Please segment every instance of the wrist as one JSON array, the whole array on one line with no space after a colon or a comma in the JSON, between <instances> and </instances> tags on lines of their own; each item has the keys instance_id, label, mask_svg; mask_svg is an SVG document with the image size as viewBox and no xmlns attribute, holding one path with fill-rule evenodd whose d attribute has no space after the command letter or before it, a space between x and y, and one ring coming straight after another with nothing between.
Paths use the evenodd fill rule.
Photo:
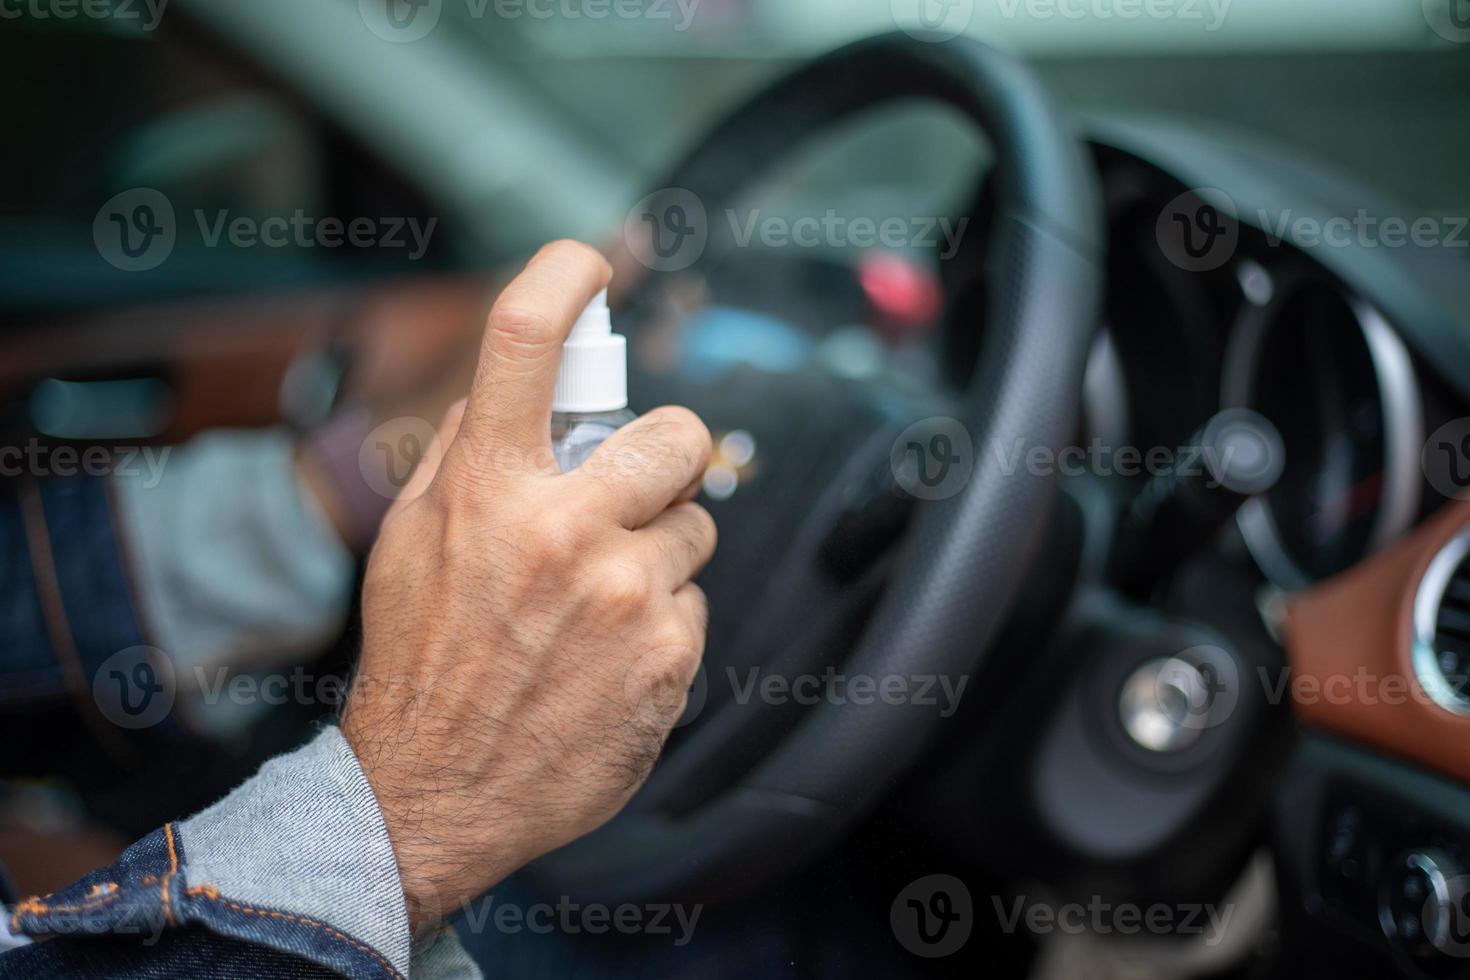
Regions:
<instances>
[{"instance_id":1,"label":"wrist","mask_svg":"<svg viewBox=\"0 0 1470 980\"><path fill-rule=\"evenodd\" d=\"M414 937L422 938L465 903L508 876L527 861L515 857L520 834L512 821L499 821L476 802L480 799L471 785L463 785L444 766L428 766L421 755L406 759L402 744L375 737L372 732L380 729L366 720L362 711L353 712L351 699L339 725L377 801L390 840ZM495 847L474 848L486 824L496 826ZM456 747L446 743L436 755L450 759ZM432 770L433 776L428 784L416 774ZM415 738L422 741L426 734L420 728Z\"/></svg>"}]
</instances>

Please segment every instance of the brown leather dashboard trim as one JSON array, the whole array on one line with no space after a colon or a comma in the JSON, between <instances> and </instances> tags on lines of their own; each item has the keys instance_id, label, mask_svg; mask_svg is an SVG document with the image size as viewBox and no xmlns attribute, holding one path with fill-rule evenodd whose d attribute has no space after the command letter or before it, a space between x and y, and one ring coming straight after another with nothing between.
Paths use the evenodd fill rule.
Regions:
<instances>
[{"instance_id":1,"label":"brown leather dashboard trim","mask_svg":"<svg viewBox=\"0 0 1470 980\"><path fill-rule=\"evenodd\" d=\"M1379 554L1328 581L1289 598L1285 636L1291 669L1289 693L1298 717L1305 726L1327 731L1470 783L1470 717L1455 715L1434 703L1418 682L1413 666L1413 604L1420 581L1431 560L1455 533L1470 523L1470 502L1453 500L1412 533Z\"/></svg>"}]
</instances>

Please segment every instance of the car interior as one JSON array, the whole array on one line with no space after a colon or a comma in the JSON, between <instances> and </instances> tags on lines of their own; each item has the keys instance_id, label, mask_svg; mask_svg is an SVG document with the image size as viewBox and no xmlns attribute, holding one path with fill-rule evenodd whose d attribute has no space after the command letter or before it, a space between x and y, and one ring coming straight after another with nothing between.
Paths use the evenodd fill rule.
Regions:
<instances>
[{"instance_id":1,"label":"car interior","mask_svg":"<svg viewBox=\"0 0 1470 980\"><path fill-rule=\"evenodd\" d=\"M532 972L462 909L457 929L487 975L744 974L741 950L776 942L792 976L1226 977L1470 977L1470 178L1470 6L1464 1L815 0L553 1L467 0L117 0L109 17L62 16L56 3L16 4L0 25L8 145L0 175L0 444L182 448L220 430L309 434L347 409L429 419L465 390L495 291L542 242L572 236L603 248L613 264L613 319L629 343L632 408L687 404L709 424L716 448L700 497L720 525L720 550L699 579L712 608L705 664L653 776L616 820L515 876L516 893L602 903L696 903L725 953L654 937L535 935L546 964ZM0 791L0 860L24 893L64 885L153 827L204 807L336 710L329 698L298 698L236 715L194 697L173 724L101 739L64 699L15 682L0 713L14 756ZM362 630L353 604L309 639L228 668L348 678Z\"/></svg>"}]
</instances>

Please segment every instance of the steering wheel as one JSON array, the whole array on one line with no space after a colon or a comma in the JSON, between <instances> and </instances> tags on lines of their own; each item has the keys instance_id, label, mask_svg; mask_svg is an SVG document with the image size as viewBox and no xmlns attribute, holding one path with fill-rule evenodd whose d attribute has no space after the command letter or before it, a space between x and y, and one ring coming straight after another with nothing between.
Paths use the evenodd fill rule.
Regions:
<instances>
[{"instance_id":1,"label":"steering wheel","mask_svg":"<svg viewBox=\"0 0 1470 980\"><path fill-rule=\"evenodd\" d=\"M992 447L1064 447L1074 431L1085 363L1099 309L1102 239L1098 194L1081 148L1031 71L1016 60L968 38L938 42L896 33L854 43L825 55L770 86L719 124L666 182L708 204L725 201L801 143L860 112L897 99L929 99L956 109L987 136L994 150L994 217L990 227L986 319L977 365L956 411L973 444L973 471L959 492L943 500L917 500L906 531L890 556L887 581L842 667L850 676L957 677L974 673L1022 586L1021 571L1039 546L1055 488L1051 479L1006 464L1013 457ZM814 705L764 739L751 740L752 704L714 717L669 750L647 785L624 812L596 833L531 865L532 884L594 902L719 901L744 892L804 861L848 829L917 758L943 721L935 707L875 698ZM798 637L767 638L753 660L797 671L820 656ZM818 506L799 540L819 541L833 508ZM692 795L683 788L693 774L718 791ZM788 562L810 562L813 549L796 546ZM819 604L819 597L798 596L790 601ZM949 329L982 330L973 322Z\"/></svg>"}]
</instances>

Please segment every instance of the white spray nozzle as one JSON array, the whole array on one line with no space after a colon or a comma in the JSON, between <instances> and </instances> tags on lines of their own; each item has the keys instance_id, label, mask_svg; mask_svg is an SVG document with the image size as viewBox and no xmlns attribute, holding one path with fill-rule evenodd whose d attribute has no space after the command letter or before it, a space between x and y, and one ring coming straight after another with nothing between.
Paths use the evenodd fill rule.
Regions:
<instances>
[{"instance_id":1,"label":"white spray nozzle","mask_svg":"<svg viewBox=\"0 0 1470 980\"><path fill-rule=\"evenodd\" d=\"M609 335L612 331L610 312L608 301L608 293L606 288L597 294L572 327L568 340L573 341L584 338Z\"/></svg>"},{"instance_id":2,"label":"white spray nozzle","mask_svg":"<svg viewBox=\"0 0 1470 980\"><path fill-rule=\"evenodd\" d=\"M552 410L562 413L592 413L614 411L627 407L626 341L623 336L613 333L606 289L597 294L575 323L564 344Z\"/></svg>"}]
</instances>

